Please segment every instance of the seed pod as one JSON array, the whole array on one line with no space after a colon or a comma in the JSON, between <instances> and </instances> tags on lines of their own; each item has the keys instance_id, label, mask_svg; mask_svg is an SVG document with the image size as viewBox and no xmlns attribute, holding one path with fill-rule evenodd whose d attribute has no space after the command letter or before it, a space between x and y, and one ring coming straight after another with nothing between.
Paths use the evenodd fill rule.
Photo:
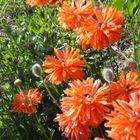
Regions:
<instances>
[{"instance_id":1,"label":"seed pod","mask_svg":"<svg viewBox=\"0 0 140 140\"><path fill-rule=\"evenodd\" d=\"M102 75L105 81L107 81L109 83L113 80L114 76L113 71L112 70L108 68L104 68L102 72Z\"/></svg>"},{"instance_id":2,"label":"seed pod","mask_svg":"<svg viewBox=\"0 0 140 140\"><path fill-rule=\"evenodd\" d=\"M39 77L41 77L42 73L42 69L40 65L38 64L34 64L32 67L32 74L33 72L34 76Z\"/></svg>"},{"instance_id":3,"label":"seed pod","mask_svg":"<svg viewBox=\"0 0 140 140\"><path fill-rule=\"evenodd\" d=\"M17 78L14 82L15 85L20 85L18 86L22 85L22 80L18 79Z\"/></svg>"}]
</instances>

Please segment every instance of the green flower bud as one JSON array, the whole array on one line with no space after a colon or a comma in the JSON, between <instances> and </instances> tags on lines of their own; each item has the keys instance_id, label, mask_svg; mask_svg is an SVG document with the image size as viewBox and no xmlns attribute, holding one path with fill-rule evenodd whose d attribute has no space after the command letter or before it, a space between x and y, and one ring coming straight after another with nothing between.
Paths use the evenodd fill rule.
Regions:
<instances>
[{"instance_id":1,"label":"green flower bud","mask_svg":"<svg viewBox=\"0 0 140 140\"><path fill-rule=\"evenodd\" d=\"M32 71L33 75L37 77L41 77L42 73L42 69L40 65L38 64L34 64L32 67Z\"/></svg>"},{"instance_id":2,"label":"green flower bud","mask_svg":"<svg viewBox=\"0 0 140 140\"><path fill-rule=\"evenodd\" d=\"M22 80L18 79L17 78L14 82L15 85L20 85L18 86L22 85Z\"/></svg>"},{"instance_id":3,"label":"green flower bud","mask_svg":"<svg viewBox=\"0 0 140 140\"><path fill-rule=\"evenodd\" d=\"M107 81L109 83L113 80L114 76L113 71L112 70L108 68L104 68L102 72L102 75L105 81Z\"/></svg>"}]
</instances>

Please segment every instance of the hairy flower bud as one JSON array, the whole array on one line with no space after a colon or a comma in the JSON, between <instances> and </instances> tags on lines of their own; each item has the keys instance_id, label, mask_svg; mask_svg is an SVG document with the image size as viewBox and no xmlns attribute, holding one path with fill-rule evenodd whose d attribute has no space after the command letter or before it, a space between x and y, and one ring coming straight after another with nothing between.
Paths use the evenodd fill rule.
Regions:
<instances>
[{"instance_id":1,"label":"hairy flower bud","mask_svg":"<svg viewBox=\"0 0 140 140\"><path fill-rule=\"evenodd\" d=\"M22 80L18 79L17 78L14 82L15 85L22 85Z\"/></svg>"},{"instance_id":2,"label":"hairy flower bud","mask_svg":"<svg viewBox=\"0 0 140 140\"><path fill-rule=\"evenodd\" d=\"M42 69L40 65L38 64L34 64L32 67L32 73L35 75L33 76L40 77L42 73Z\"/></svg>"},{"instance_id":3,"label":"hairy flower bud","mask_svg":"<svg viewBox=\"0 0 140 140\"><path fill-rule=\"evenodd\" d=\"M111 80L112 81L114 77L113 71L112 70L108 68L104 68L102 72L102 75L105 81L107 81L109 84Z\"/></svg>"}]
</instances>

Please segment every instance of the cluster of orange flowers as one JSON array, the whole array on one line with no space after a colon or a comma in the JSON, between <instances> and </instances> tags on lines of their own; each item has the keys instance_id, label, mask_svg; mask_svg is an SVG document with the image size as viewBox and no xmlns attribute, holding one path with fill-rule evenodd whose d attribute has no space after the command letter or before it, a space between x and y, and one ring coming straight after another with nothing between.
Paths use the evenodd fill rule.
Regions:
<instances>
[{"instance_id":1,"label":"cluster of orange flowers","mask_svg":"<svg viewBox=\"0 0 140 140\"><path fill-rule=\"evenodd\" d=\"M70 30L74 30L77 35L77 43L78 45L82 45L82 50L86 50L88 46L89 46L95 49L101 49L106 48L109 44L113 44L121 38L122 27L123 23L123 18L122 14L112 7L106 7L102 9L97 8L99 7L94 6L92 2L89 0L72 0L71 4L66 3L68 2L63 2L62 6L58 8L59 12L58 16L58 20L59 20L61 25L66 29ZM57 2L59 2L59 0L28 0L27 3L32 6L34 6L38 4L43 5L46 3L50 3L53 4Z\"/></svg>"},{"instance_id":2,"label":"cluster of orange flowers","mask_svg":"<svg viewBox=\"0 0 140 140\"><path fill-rule=\"evenodd\" d=\"M115 82L111 82L112 88L110 89L109 85L104 85L100 87L100 80L95 80L93 83L93 79L90 78L82 81L78 80L73 82L69 84L70 88L67 88L64 92L67 96L62 99L62 114L58 114L54 121L59 122L60 129L64 132L65 135L73 140L85 140L89 138L91 133L89 128L93 127L97 127L102 122L105 117L109 121L104 125L112 129L107 131L109 137L116 140L120 140L122 138L125 140L132 140L132 139L136 140L140 139L140 134L139 136L140 128L140 82L139 75L135 72L130 72L125 75L122 71L120 78ZM111 111L107 106L110 106L110 100L109 95L111 90L112 102L112 107L115 109Z\"/></svg>"},{"instance_id":3,"label":"cluster of orange flowers","mask_svg":"<svg viewBox=\"0 0 140 140\"><path fill-rule=\"evenodd\" d=\"M98 9L97 7L93 5L91 1L81 0L73 0L71 4L72 5L70 5L65 2L63 4L59 9L58 19L59 19L61 25L66 29L70 30L74 30L77 35L77 43L82 46L83 50L87 49L88 46L99 50L100 49L106 48L109 44L113 44L121 38L122 27L123 23L123 18L122 14L112 7L106 7L102 9Z\"/></svg>"},{"instance_id":4,"label":"cluster of orange flowers","mask_svg":"<svg viewBox=\"0 0 140 140\"><path fill-rule=\"evenodd\" d=\"M84 60L84 56L80 54L80 50L76 48L71 48L68 44L64 49L60 50L54 48L54 50L56 57L48 55L43 62L43 67L45 67L45 71L47 74L46 79L53 83L57 85L63 82L67 82L70 80L74 80L69 83L69 87L63 91L67 95L62 98L61 107L62 113L57 115L54 121L59 123L59 128L66 136L72 140L87 140L91 135L91 128L97 128L104 119L108 120L106 121L105 126L111 128L105 132L107 132L109 137L116 140L140 140L140 74L137 70L128 72L121 71L119 76L115 82L112 78L109 83L102 84L100 80L93 80L93 78L88 78L85 80L82 79L85 77L84 68L86 65L86 61ZM77 43L81 45L84 50L89 46L96 49L100 49L105 48L110 44L114 43L119 40L121 36L123 20L123 16L115 8L111 7L107 7L100 9L93 5L91 1L81 0L73 0L71 5L65 2L59 8L58 20L59 19L61 25L66 29L75 31L77 35ZM42 95L37 89L32 89L27 91L23 91L15 96L12 105L13 110L18 113L22 112L31 114L36 111L36 105L41 101ZM42 5L47 2L54 3L57 1L39 0L28 0L28 3L32 6L38 4ZM97 137L96 140L103 139Z\"/></svg>"},{"instance_id":5,"label":"cluster of orange flowers","mask_svg":"<svg viewBox=\"0 0 140 140\"><path fill-rule=\"evenodd\" d=\"M66 29L70 30L74 30L77 35L77 44L82 46L82 50L86 50L89 46L95 49L101 49L105 48L110 44L112 44L118 41L121 37L122 28L123 22L123 18L122 14L112 7L105 7L102 9L97 8L99 7L94 6L92 2L89 0L72 0L71 4L67 4L69 3L64 1L62 5L57 9L59 10L58 19L59 20L61 25ZM58 0L28 0L27 3L32 6L39 4L43 6L46 2L47 3L55 4L57 2L61 2Z\"/></svg>"},{"instance_id":6,"label":"cluster of orange flowers","mask_svg":"<svg viewBox=\"0 0 140 140\"><path fill-rule=\"evenodd\" d=\"M102 85L100 80L94 80L90 78L81 81L78 79L82 79L84 74L83 72L83 68L86 64L85 60L80 59L84 57L79 54L79 49L70 48L70 46L66 46L65 48L60 51L56 49L54 49L57 58L48 55L43 63L43 66L46 67L46 73L48 73L46 78L54 84L59 84L63 81L67 82L68 78L75 79L72 83L69 83L69 87L63 92L68 96L62 98L62 105L61 103L62 114L58 114L54 121L59 122L60 130L64 132L65 136L73 140L85 140L89 138L91 134L91 127L98 127L103 120L106 119L109 121L104 125L112 129L107 131L110 137L116 140L120 140L121 137L127 138L128 136L128 140L140 138L138 133L140 130L140 77L139 79L140 73L136 71L131 71L127 73L121 71L120 75L116 81L110 81L110 83ZM110 106L111 104L115 111L111 111ZM123 114L122 111L126 111ZM128 111L128 106L130 108ZM126 117L127 111L128 115ZM117 132L120 131L120 133Z\"/></svg>"}]
</instances>

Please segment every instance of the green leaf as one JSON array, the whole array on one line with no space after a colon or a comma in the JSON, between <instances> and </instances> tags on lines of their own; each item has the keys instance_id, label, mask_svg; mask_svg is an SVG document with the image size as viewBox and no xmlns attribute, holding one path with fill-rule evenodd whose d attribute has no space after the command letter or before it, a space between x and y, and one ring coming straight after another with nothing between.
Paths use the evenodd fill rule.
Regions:
<instances>
[{"instance_id":1,"label":"green leaf","mask_svg":"<svg viewBox=\"0 0 140 140\"><path fill-rule=\"evenodd\" d=\"M135 51L135 59L138 61L140 61L140 47L138 48L136 48Z\"/></svg>"},{"instance_id":2,"label":"green leaf","mask_svg":"<svg viewBox=\"0 0 140 140\"><path fill-rule=\"evenodd\" d=\"M113 5L114 6L119 10L121 10L122 9L125 2L125 0L114 0Z\"/></svg>"}]
</instances>

